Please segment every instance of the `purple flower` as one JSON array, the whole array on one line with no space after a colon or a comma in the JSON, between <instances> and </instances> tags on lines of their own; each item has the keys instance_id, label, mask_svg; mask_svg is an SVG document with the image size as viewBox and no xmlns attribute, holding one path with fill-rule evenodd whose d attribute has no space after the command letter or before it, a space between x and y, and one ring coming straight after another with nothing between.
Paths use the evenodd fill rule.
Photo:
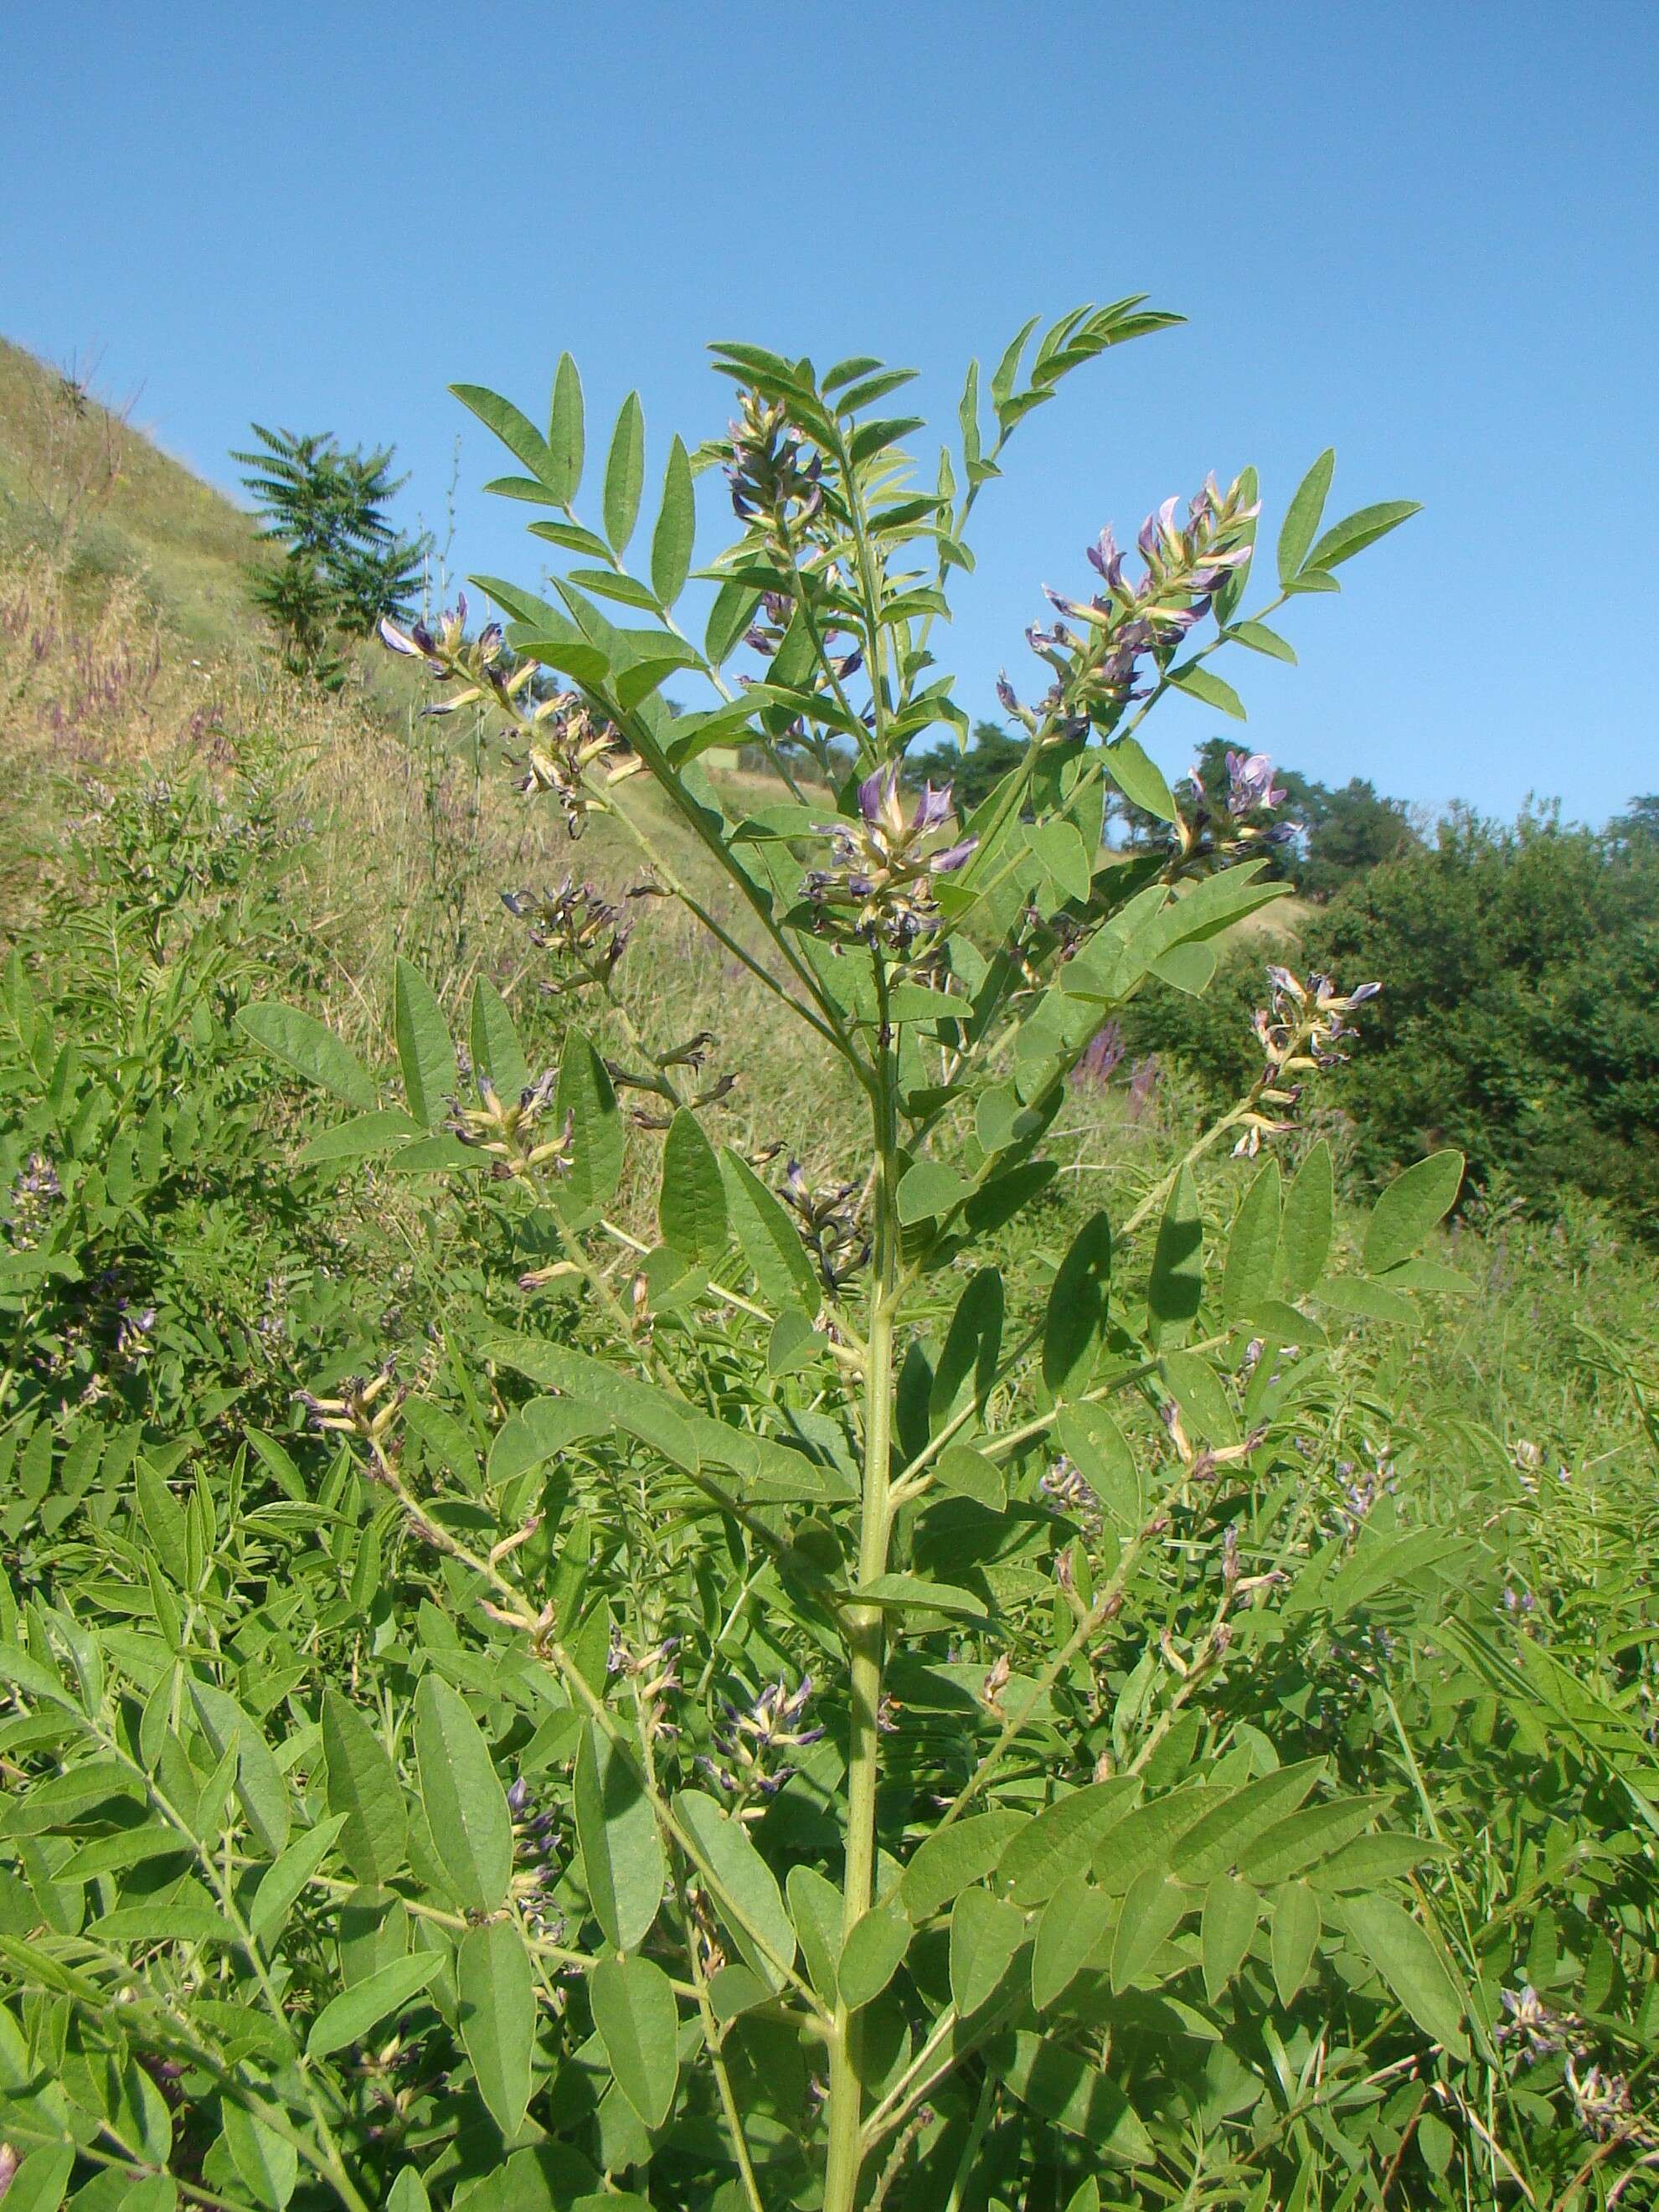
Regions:
<instances>
[{"instance_id":1,"label":"purple flower","mask_svg":"<svg viewBox=\"0 0 1659 2212\"><path fill-rule=\"evenodd\" d=\"M913 828L916 835L941 826L952 811L952 786L948 784L937 790L929 781L925 787L915 814Z\"/></svg>"},{"instance_id":2,"label":"purple flower","mask_svg":"<svg viewBox=\"0 0 1659 2212\"><path fill-rule=\"evenodd\" d=\"M1108 1021L1088 1044L1073 1072L1073 1080L1076 1085L1104 1086L1126 1054L1120 1022L1115 1018Z\"/></svg>"},{"instance_id":3,"label":"purple flower","mask_svg":"<svg viewBox=\"0 0 1659 2212\"><path fill-rule=\"evenodd\" d=\"M1226 754L1229 811L1237 817L1279 805L1286 796L1284 788L1273 786L1273 761L1265 753L1245 754L1230 750Z\"/></svg>"}]
</instances>

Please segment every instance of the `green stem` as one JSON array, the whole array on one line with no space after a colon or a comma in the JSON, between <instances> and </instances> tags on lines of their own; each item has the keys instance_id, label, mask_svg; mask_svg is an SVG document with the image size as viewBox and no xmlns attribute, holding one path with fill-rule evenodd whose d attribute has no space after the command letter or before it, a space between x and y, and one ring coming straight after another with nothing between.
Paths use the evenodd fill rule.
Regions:
<instances>
[{"instance_id":1,"label":"green stem","mask_svg":"<svg viewBox=\"0 0 1659 2212\"><path fill-rule=\"evenodd\" d=\"M886 1571L891 1530L890 1474L896 1311L900 1238L896 1202L897 1136L890 1034L886 1019L886 978L879 952L874 961L880 1015L874 1112L877 1154L875 1248L871 1277L864 1411L864 1468L858 1570L860 1587L870 1585ZM848 1817L843 1880L843 1940L870 1907L873 1894L884 1630L879 1607L854 1605L845 1609L850 1660L851 1710ZM857 2023L843 1999L837 1999L832 2030L824 2212L854 2212L863 2157Z\"/></svg>"}]
</instances>

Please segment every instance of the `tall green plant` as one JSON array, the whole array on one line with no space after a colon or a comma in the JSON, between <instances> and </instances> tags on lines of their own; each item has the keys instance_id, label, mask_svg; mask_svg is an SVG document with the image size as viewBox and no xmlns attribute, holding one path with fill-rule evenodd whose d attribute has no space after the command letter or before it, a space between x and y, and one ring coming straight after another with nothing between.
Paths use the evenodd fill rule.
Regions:
<instances>
[{"instance_id":1,"label":"tall green plant","mask_svg":"<svg viewBox=\"0 0 1659 2212\"><path fill-rule=\"evenodd\" d=\"M1107 532L1090 553L1098 586L1032 633L1043 690L1005 700L1023 756L965 822L945 789L903 794L903 753L928 730L967 726L931 648L974 511L1019 422L1084 362L1169 322L1132 299L1020 332L982 391L976 368L930 491L900 449L921 424L875 411L910 379L866 357L817 370L748 345L714 349L741 396L729 446L671 449L645 559L629 563L643 490L643 421L630 397L610 440L597 528L577 515L585 439L580 380L562 360L546 432L494 393L458 387L522 466L494 488L543 509L532 531L572 558L551 601L481 578L507 619L469 641L463 615L386 638L506 725L528 796L551 796L573 835L597 811L640 848L643 889L675 897L796 1019L864 1103L868 1145L830 1186L714 1140L709 1039L640 1036L611 991L626 926L585 887L514 894L560 988L592 1009L538 1072L499 994L478 983L462 1059L432 986L401 964L393 1018L402 1104L322 1025L272 1000L241 1018L268 1053L353 1109L306 1146L311 1163L376 1158L518 1211L526 1321L447 1348L420 1376L356 1376L307 1401L331 1458L312 1507L285 1449L254 1439L291 1501L272 1521L232 1516L285 1591L250 1619L213 1498L140 1485L176 1631L160 1650L90 1637L67 1601L10 1616L0 1668L64 1771L40 1790L36 1887L63 1940L3 1945L35 2009L0 2033L13 2087L67 2041L76 2064L27 2138L53 2159L90 2103L124 2174L167 2170L210 2203L693 2205L1060 2204L1198 2203L1311 2203L1332 2156L1390 2184L1429 2093L1498 2061L1492 2002L1410 1880L1435 1840L1377 1828L1389 1802L1347 1773L1344 1733L1308 1688L1350 1614L1387 1601L1402 1633L1497 1578L1477 1535L1395 1528L1382 1468L1362 1498L1336 1455L1374 1412L1345 1346L1460 1279L1419 1254L1458 1190L1457 1155L1425 1159L1382 1194L1353 1261L1335 1249L1330 1154L1257 1167L1224 1239L1205 1218L1194 1168L1216 1146L1269 1150L1369 992L1280 975L1251 1088L1115 1221L1087 1218L1024 1303L996 1241L1049 1203L1059 1163L1046 1148L1075 1064L1112 1012L1144 988L1203 989L1224 931L1271 898L1249 808L1185 820L1135 732L1172 688L1242 714L1212 659L1228 644L1276 653L1266 621L1412 512L1376 505L1322 530L1329 455L1295 493L1278 542L1279 590L1244 615L1259 512L1252 474L1148 518L1133 568ZM714 588L699 641L675 616L693 572L696 476L723 461L739 532L700 573ZM266 1671L321 1578L292 1738L276 1728ZM743 744L779 759L776 804L723 794L699 757ZM1100 840L1112 789L1170 824L1168 849L1115 854ZM643 772L703 854L697 880L676 869L625 781ZM660 1142L653 1231L616 1218L628 1148ZM142 2051L191 2083L188 2117L122 2067ZM712 702L671 714L660 690L697 676ZM567 687L535 703L536 666Z\"/></svg>"}]
</instances>

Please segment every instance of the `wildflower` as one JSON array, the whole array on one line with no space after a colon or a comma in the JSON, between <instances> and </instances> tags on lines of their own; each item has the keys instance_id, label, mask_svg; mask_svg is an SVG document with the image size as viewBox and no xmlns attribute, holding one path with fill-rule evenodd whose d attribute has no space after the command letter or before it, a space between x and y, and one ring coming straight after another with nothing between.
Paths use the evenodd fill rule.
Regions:
<instances>
[{"instance_id":1,"label":"wildflower","mask_svg":"<svg viewBox=\"0 0 1659 2212\"><path fill-rule=\"evenodd\" d=\"M1342 1064L1347 1056L1340 1048L1355 1031L1347 1016L1381 991L1379 982L1364 983L1342 994L1328 977L1313 973L1304 983L1283 964L1267 964L1270 1004L1254 1012L1251 1023L1263 1054L1264 1066L1255 1096L1261 1104L1293 1108L1300 1096L1299 1074ZM1251 1110L1244 1115L1244 1133L1234 1147L1235 1154L1255 1154L1264 1134L1282 1133L1293 1125L1286 1119Z\"/></svg>"},{"instance_id":2,"label":"wildflower","mask_svg":"<svg viewBox=\"0 0 1659 2212\"><path fill-rule=\"evenodd\" d=\"M1135 1065L1132 1071L1128 1089L1131 1118L1139 1119L1150 1104L1161 1080L1161 1065L1156 1054L1147 1055Z\"/></svg>"},{"instance_id":3,"label":"wildflower","mask_svg":"<svg viewBox=\"0 0 1659 2212\"><path fill-rule=\"evenodd\" d=\"M453 1100L444 1127L465 1146L479 1148L491 1158L491 1178L499 1181L532 1177L542 1170L564 1174L570 1167L574 1140L574 1114L568 1111L556 1134L545 1134L541 1125L555 1102L557 1073L550 1068L521 1091L516 1103L503 1103L487 1076L478 1078L478 1105L471 1108Z\"/></svg>"},{"instance_id":4,"label":"wildflower","mask_svg":"<svg viewBox=\"0 0 1659 2212\"><path fill-rule=\"evenodd\" d=\"M1577 2072L1574 2055L1570 2053L1565 2063L1565 2079L1577 2119L1587 2133L1602 2141L1621 2138L1648 2140L1654 2131L1636 2115L1627 2078L1604 2071L1592 2064L1582 2077Z\"/></svg>"},{"instance_id":5,"label":"wildflower","mask_svg":"<svg viewBox=\"0 0 1659 2212\"><path fill-rule=\"evenodd\" d=\"M49 1209L63 1195L61 1181L52 1163L44 1153L32 1152L11 1186L9 1222L12 1248L20 1251L34 1249Z\"/></svg>"},{"instance_id":6,"label":"wildflower","mask_svg":"<svg viewBox=\"0 0 1659 2212\"><path fill-rule=\"evenodd\" d=\"M556 1916L550 1913L547 1900L559 1877L553 1849L557 1817L553 1808L538 1805L524 1775L516 1776L506 1793L512 1824L514 1870L512 1879L512 1893L534 1933L556 1940L562 1929Z\"/></svg>"},{"instance_id":7,"label":"wildflower","mask_svg":"<svg viewBox=\"0 0 1659 2212\"><path fill-rule=\"evenodd\" d=\"M739 416L730 423L732 454L726 468L734 512L743 521L762 523L769 539L787 548L792 533L811 526L823 506L822 457L788 420L784 404L746 390L739 394Z\"/></svg>"},{"instance_id":8,"label":"wildflower","mask_svg":"<svg viewBox=\"0 0 1659 2212\"><path fill-rule=\"evenodd\" d=\"M573 839L582 834L592 801L586 781L590 773L603 770L608 785L614 785L639 771L643 763L628 750L616 726L595 715L576 692L560 692L540 704L529 721L526 753L513 760L523 770L514 787L528 796L549 793L556 798L565 816L568 832Z\"/></svg>"},{"instance_id":9,"label":"wildflower","mask_svg":"<svg viewBox=\"0 0 1659 2212\"><path fill-rule=\"evenodd\" d=\"M324 1399L304 1390L294 1394L308 1413L311 1426L319 1433L331 1432L356 1436L380 1450L408 1392L402 1387L392 1388L393 1363L388 1359L374 1377L348 1376L338 1384L338 1395Z\"/></svg>"},{"instance_id":10,"label":"wildflower","mask_svg":"<svg viewBox=\"0 0 1659 2212\"><path fill-rule=\"evenodd\" d=\"M1041 1492L1058 1512L1076 1518L1091 1533L1098 1532L1103 1523L1098 1495L1070 1459L1061 1455L1044 1473L1038 1482Z\"/></svg>"},{"instance_id":11,"label":"wildflower","mask_svg":"<svg viewBox=\"0 0 1659 2212\"><path fill-rule=\"evenodd\" d=\"M1241 479L1223 493L1212 476L1190 502L1184 523L1176 523L1178 502L1172 497L1146 519L1136 539L1145 573L1137 583L1125 576L1126 559L1109 526L1085 554L1103 586L1091 599L1079 602L1045 586L1045 593L1063 620L1047 631L1032 625L1027 640L1060 678L1050 707L1066 702L1087 720L1109 727L1129 701L1145 695L1139 665L1149 654L1162 667L1180 641L1208 613L1213 595L1230 575L1249 560L1257 503L1244 505ZM1067 622L1081 624L1082 636L1067 627Z\"/></svg>"},{"instance_id":12,"label":"wildflower","mask_svg":"<svg viewBox=\"0 0 1659 2212\"><path fill-rule=\"evenodd\" d=\"M122 1298L117 1302L116 1349L118 1356L130 1360L137 1360L154 1348L149 1340L155 1328L159 1311L154 1305L135 1310L128 1300Z\"/></svg>"},{"instance_id":13,"label":"wildflower","mask_svg":"<svg viewBox=\"0 0 1659 2212\"><path fill-rule=\"evenodd\" d=\"M797 1217L799 1230L827 1291L832 1295L870 1259L871 1242L860 1230L853 1202L862 1187L855 1182L811 1188L799 1161L791 1158L779 1194Z\"/></svg>"},{"instance_id":14,"label":"wildflower","mask_svg":"<svg viewBox=\"0 0 1659 2212\"><path fill-rule=\"evenodd\" d=\"M720 1788L742 1801L755 1794L766 1798L776 1794L797 1768L781 1754L809 1747L823 1738L823 1727L803 1728L801 1723L813 1692L813 1680L807 1674L792 1693L782 1678L762 1690L745 1708L726 1702L721 1722L714 1728L714 1741L718 1758L704 1757L700 1762ZM755 1818L761 1808L754 1806L739 1817Z\"/></svg>"},{"instance_id":15,"label":"wildflower","mask_svg":"<svg viewBox=\"0 0 1659 2212\"><path fill-rule=\"evenodd\" d=\"M1244 754L1230 749L1225 757L1228 776L1227 804L1231 814L1240 817L1256 811L1273 808L1281 804L1286 795L1284 789L1273 787L1273 763L1267 753Z\"/></svg>"},{"instance_id":16,"label":"wildflower","mask_svg":"<svg viewBox=\"0 0 1659 2212\"><path fill-rule=\"evenodd\" d=\"M1072 1071L1072 1083L1079 1087L1104 1087L1126 1054L1121 1024L1115 1016L1092 1038Z\"/></svg>"},{"instance_id":17,"label":"wildflower","mask_svg":"<svg viewBox=\"0 0 1659 2212\"><path fill-rule=\"evenodd\" d=\"M556 955L568 972L542 982L543 992L553 996L592 986L606 986L629 942L631 927L622 919L620 909L602 898L590 882L577 885L568 874L556 891L538 893L525 890L501 894L503 905L517 918L529 920L531 943Z\"/></svg>"},{"instance_id":18,"label":"wildflower","mask_svg":"<svg viewBox=\"0 0 1659 2212\"><path fill-rule=\"evenodd\" d=\"M952 813L952 787L927 785L908 820L899 791L899 770L896 764L874 771L858 786L859 816L818 825L818 834L830 837L832 866L808 873L808 896L819 909L855 908L854 937L904 951L918 935L939 927L939 915L933 887L936 878L962 867L977 847L972 836L929 852L927 844Z\"/></svg>"}]
</instances>

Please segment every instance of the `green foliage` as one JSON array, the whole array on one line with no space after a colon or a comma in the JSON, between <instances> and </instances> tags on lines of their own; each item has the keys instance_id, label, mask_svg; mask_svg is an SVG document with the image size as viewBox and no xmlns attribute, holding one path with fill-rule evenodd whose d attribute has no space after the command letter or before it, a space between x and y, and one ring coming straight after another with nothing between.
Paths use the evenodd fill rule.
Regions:
<instances>
[{"instance_id":1,"label":"green foliage","mask_svg":"<svg viewBox=\"0 0 1659 2212\"><path fill-rule=\"evenodd\" d=\"M1608 1200L1639 1226L1659 1218L1659 848L1615 823L1606 836L1562 826L1552 815L1526 816L1509 830L1460 812L1443 823L1435 844L1361 877L1310 928L1305 956L1383 980L1369 1044L1335 1087L1335 1097L1355 1119L1362 1162L1377 1172L1435 1140L1466 1152L1472 1175L1549 1208L1573 1188Z\"/></svg>"},{"instance_id":2,"label":"green foliage","mask_svg":"<svg viewBox=\"0 0 1659 2212\"><path fill-rule=\"evenodd\" d=\"M261 514L260 535L279 556L251 572L248 591L253 604L283 635L283 658L289 669L336 689L345 680L339 640L368 638L382 618L404 619L411 611L428 544L400 536L386 515L387 506L406 480L391 477L392 449L345 452L331 434L307 434L269 428L252 423L256 447L231 455L253 472L242 477Z\"/></svg>"},{"instance_id":3,"label":"green foliage","mask_svg":"<svg viewBox=\"0 0 1659 2212\"><path fill-rule=\"evenodd\" d=\"M512 650L574 685L527 707L482 639L434 641L502 727L556 827L635 839L642 870L775 1004L817 1071L811 1133L867 1129L829 1178L720 1120L734 1087L672 987L646 1012L617 986L627 925L587 886L514 896L561 1019L550 1037L532 994L397 965L379 1039L325 1020L306 928L260 866L203 893L190 856L222 834L210 810L119 838L88 915L147 954L57 980L48 1035L32 981L77 940L66 912L12 969L7 1296L18 1322L0 1413L6 1816L0 1825L0 2130L42 2201L372 2208L858 2208L1464 2204L1645 2185L1659 1775L1649 1736L1656 1383L1651 1348L1566 1293L1526 1316L1574 1379L1524 1453L1479 1426L1446 1295L1480 1285L1438 1257L1462 1162L1442 1149L1394 1180L1356 1229L1303 1099L1352 1003L1288 979L1242 1096L1184 1146L1097 1106L1070 1079L1104 1021L1210 981L1216 942L1278 889L1176 813L1167 854L1103 848L1106 790L1148 794L1128 651L1154 695L1208 674L1196 600L1245 629L1403 517L1395 504L1324 527L1328 455L1296 496L1279 546L1283 592L1242 615L1254 481L1202 500L1079 645L1045 647L1055 683L1012 763L957 829L896 773L911 742L964 724L927 642L1012 433L1073 368L1169 320L1128 300L1029 328L968 388L933 495L900 451L920 424L872 412L909 379L866 357L827 370L734 344L736 540L702 565L750 601L767 672L736 700L671 714L660 687L715 673L668 614L690 573L696 453L671 444L659 494L636 400L608 443L599 537L577 514L586 446L580 379L560 361L547 428L479 386L458 389L528 473L499 482L576 561L545 600L496 582ZM325 1242L337 1304L283 1362L303 1420L248 1385L216 1427L204 1362L119 1416L125 1456L106 1453L101 1395L36 1375L59 1300L102 1261L88 1182L118 1143L134 1092L222 1100L206 1165L227 1216ZM189 1152L164 1108L144 1188L169 1259ZM715 784L697 755L739 744L781 763L775 803ZM412 1327L374 1321L397 1249L416 1255ZM1225 1164L1289 1135L1298 1166ZM212 1000L201 1036L173 998L188 986Z\"/></svg>"}]
</instances>

